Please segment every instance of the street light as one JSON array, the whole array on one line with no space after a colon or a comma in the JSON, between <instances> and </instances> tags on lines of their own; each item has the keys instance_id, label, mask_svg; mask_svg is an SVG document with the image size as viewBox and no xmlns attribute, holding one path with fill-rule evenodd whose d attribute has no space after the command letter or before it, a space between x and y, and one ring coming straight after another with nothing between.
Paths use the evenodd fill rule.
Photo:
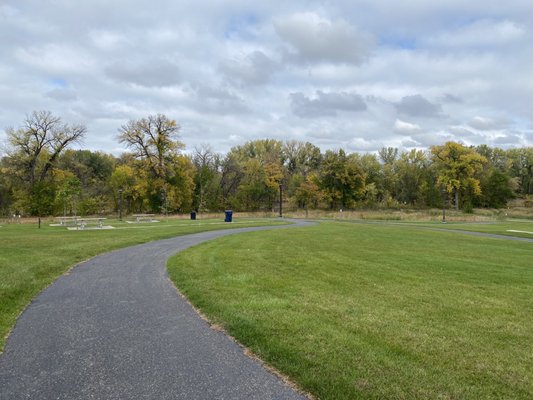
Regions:
<instances>
[{"instance_id":1,"label":"street light","mask_svg":"<svg viewBox=\"0 0 533 400\"><path fill-rule=\"evenodd\" d=\"M279 217L281 218L283 217L282 212L282 185L280 182L279 187Z\"/></svg>"},{"instance_id":2,"label":"street light","mask_svg":"<svg viewBox=\"0 0 533 400\"><path fill-rule=\"evenodd\" d=\"M444 188L441 189L442 199L442 223L446 223L445 207L446 201L445 203L446 195L446 189Z\"/></svg>"},{"instance_id":3,"label":"street light","mask_svg":"<svg viewBox=\"0 0 533 400\"><path fill-rule=\"evenodd\" d=\"M169 219L168 218L168 204L167 191L166 187L163 187L161 190L161 210L162 212L165 216L165 220Z\"/></svg>"},{"instance_id":4,"label":"street light","mask_svg":"<svg viewBox=\"0 0 533 400\"><path fill-rule=\"evenodd\" d=\"M122 215L123 197L123 189L121 188L118 190L119 194L119 220L122 221Z\"/></svg>"}]
</instances>

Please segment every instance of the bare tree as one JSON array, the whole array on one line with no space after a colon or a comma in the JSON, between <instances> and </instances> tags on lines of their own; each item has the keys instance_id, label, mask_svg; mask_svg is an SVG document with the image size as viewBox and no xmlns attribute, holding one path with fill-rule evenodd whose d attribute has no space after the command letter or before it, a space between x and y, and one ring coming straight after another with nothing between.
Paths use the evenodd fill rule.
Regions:
<instances>
[{"instance_id":1,"label":"bare tree","mask_svg":"<svg viewBox=\"0 0 533 400\"><path fill-rule=\"evenodd\" d=\"M167 166L179 152L180 149L184 148L184 144L178 140L178 135L180 127L174 120L168 119L165 115L159 114L154 116L153 115L137 120L131 120L120 128L118 138L120 143L125 143L129 149L133 151L135 157L144 160L155 177L163 179L167 177L168 170Z\"/></svg>"},{"instance_id":2,"label":"bare tree","mask_svg":"<svg viewBox=\"0 0 533 400\"><path fill-rule=\"evenodd\" d=\"M62 123L61 118L53 115L50 111L35 111L30 115L26 116L22 127L16 130L10 127L6 130L8 141L12 149L9 156L15 164L23 168L20 172L31 188L37 183L43 182L54 165L62 151L72 144L81 141L86 132L86 127L80 124L72 125Z\"/></svg>"},{"instance_id":3,"label":"bare tree","mask_svg":"<svg viewBox=\"0 0 533 400\"><path fill-rule=\"evenodd\" d=\"M206 144L202 144L200 147L196 146L192 156L192 160L196 170L195 181L195 191L194 195L195 199L194 203L198 211L205 209L208 189L213 180L218 172L218 163L219 161L218 156L212 149L210 145Z\"/></svg>"}]
</instances>

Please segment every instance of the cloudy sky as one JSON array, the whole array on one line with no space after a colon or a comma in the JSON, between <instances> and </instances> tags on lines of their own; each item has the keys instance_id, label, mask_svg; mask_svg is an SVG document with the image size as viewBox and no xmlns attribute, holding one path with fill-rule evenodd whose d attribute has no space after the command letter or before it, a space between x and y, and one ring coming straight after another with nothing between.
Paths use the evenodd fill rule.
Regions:
<instances>
[{"instance_id":1,"label":"cloudy sky","mask_svg":"<svg viewBox=\"0 0 533 400\"><path fill-rule=\"evenodd\" d=\"M161 112L181 124L181 137L188 149L208 143L217 151L225 151L237 144L260 138L309 140L323 149L342 147L351 151L374 151L384 146L425 148L452 139L469 145L486 144L506 148L533 145L533 5L530 0L435 0L345 0L256 2L241 0L0 0L0 140L5 140L4 128L20 126L26 114L36 110L49 110L66 121L83 123L89 128L83 147L118 154L125 149L116 141L117 129L129 120Z\"/></svg>"}]
</instances>

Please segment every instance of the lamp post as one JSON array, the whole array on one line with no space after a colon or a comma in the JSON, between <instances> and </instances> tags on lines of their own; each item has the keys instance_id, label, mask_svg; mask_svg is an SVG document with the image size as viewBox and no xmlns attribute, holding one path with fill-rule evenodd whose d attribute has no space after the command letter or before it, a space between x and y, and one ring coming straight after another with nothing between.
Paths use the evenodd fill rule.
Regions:
<instances>
[{"instance_id":1,"label":"lamp post","mask_svg":"<svg viewBox=\"0 0 533 400\"><path fill-rule=\"evenodd\" d=\"M442 223L446 223L445 207L446 201L445 203L446 196L446 192L445 188L443 188L441 189L442 199Z\"/></svg>"},{"instance_id":2,"label":"lamp post","mask_svg":"<svg viewBox=\"0 0 533 400\"><path fill-rule=\"evenodd\" d=\"M280 182L279 187L279 217L281 218L283 217L282 210L282 185Z\"/></svg>"},{"instance_id":3,"label":"lamp post","mask_svg":"<svg viewBox=\"0 0 533 400\"><path fill-rule=\"evenodd\" d=\"M167 188L165 187L164 186L161 190L161 210L162 212L165 216L165 221L169 220L168 219L168 207Z\"/></svg>"},{"instance_id":4,"label":"lamp post","mask_svg":"<svg viewBox=\"0 0 533 400\"><path fill-rule=\"evenodd\" d=\"M119 220L122 221L122 216L123 198L123 189L121 188L118 190L119 194Z\"/></svg>"}]
</instances>

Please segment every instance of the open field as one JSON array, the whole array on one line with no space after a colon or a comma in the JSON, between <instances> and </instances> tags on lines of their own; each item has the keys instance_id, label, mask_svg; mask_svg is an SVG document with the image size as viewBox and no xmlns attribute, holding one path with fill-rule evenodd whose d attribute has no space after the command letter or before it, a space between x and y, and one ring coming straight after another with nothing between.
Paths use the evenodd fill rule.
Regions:
<instances>
[{"instance_id":1,"label":"open field","mask_svg":"<svg viewBox=\"0 0 533 400\"><path fill-rule=\"evenodd\" d=\"M265 361L293 379L304 389L323 399L428 399L532 399L533 392L533 244L429 230L407 225L343 223L327 222L311 228L253 233L219 239L182 252L169 261L169 274L180 290L214 323L218 324ZM523 225L505 222L501 227L490 227L495 232Z\"/></svg>"},{"instance_id":2,"label":"open field","mask_svg":"<svg viewBox=\"0 0 533 400\"><path fill-rule=\"evenodd\" d=\"M288 217L297 218L323 219L346 220L363 220L404 221L411 221L440 222L442 219L442 209L414 209L407 208L403 209L371 209L349 210L309 210L306 214L305 210L292 210L286 209L284 215ZM521 207L513 207L509 209L475 209L473 213L466 213L462 211L456 211L452 209L446 209L446 218L448 222L496 222L511 218L521 219L533 221L533 208Z\"/></svg>"},{"instance_id":3,"label":"open field","mask_svg":"<svg viewBox=\"0 0 533 400\"><path fill-rule=\"evenodd\" d=\"M444 224L439 221L395 221L373 220L362 220L356 219L352 220L345 219L336 221L340 223L347 223L367 225L375 225L404 227L409 228L450 230L452 231L456 230L476 232L519 237L533 239L533 221L525 220L513 220L509 219L500 221L472 222L448 222Z\"/></svg>"},{"instance_id":4,"label":"open field","mask_svg":"<svg viewBox=\"0 0 533 400\"><path fill-rule=\"evenodd\" d=\"M158 239L210 230L240 227L277 224L281 222L274 219L235 219L232 224L224 223L223 216L216 219L191 221L182 219L171 219L157 223L148 223L130 224L116 220L106 220L105 225L112 225L116 229L68 231L65 227L51 227L47 225L51 220L43 221L42 229L37 229L36 223L28 223L4 225L0 226L0 350L3 349L6 336L14 324L18 315L39 292L75 264L101 253L115 249Z\"/></svg>"}]
</instances>

